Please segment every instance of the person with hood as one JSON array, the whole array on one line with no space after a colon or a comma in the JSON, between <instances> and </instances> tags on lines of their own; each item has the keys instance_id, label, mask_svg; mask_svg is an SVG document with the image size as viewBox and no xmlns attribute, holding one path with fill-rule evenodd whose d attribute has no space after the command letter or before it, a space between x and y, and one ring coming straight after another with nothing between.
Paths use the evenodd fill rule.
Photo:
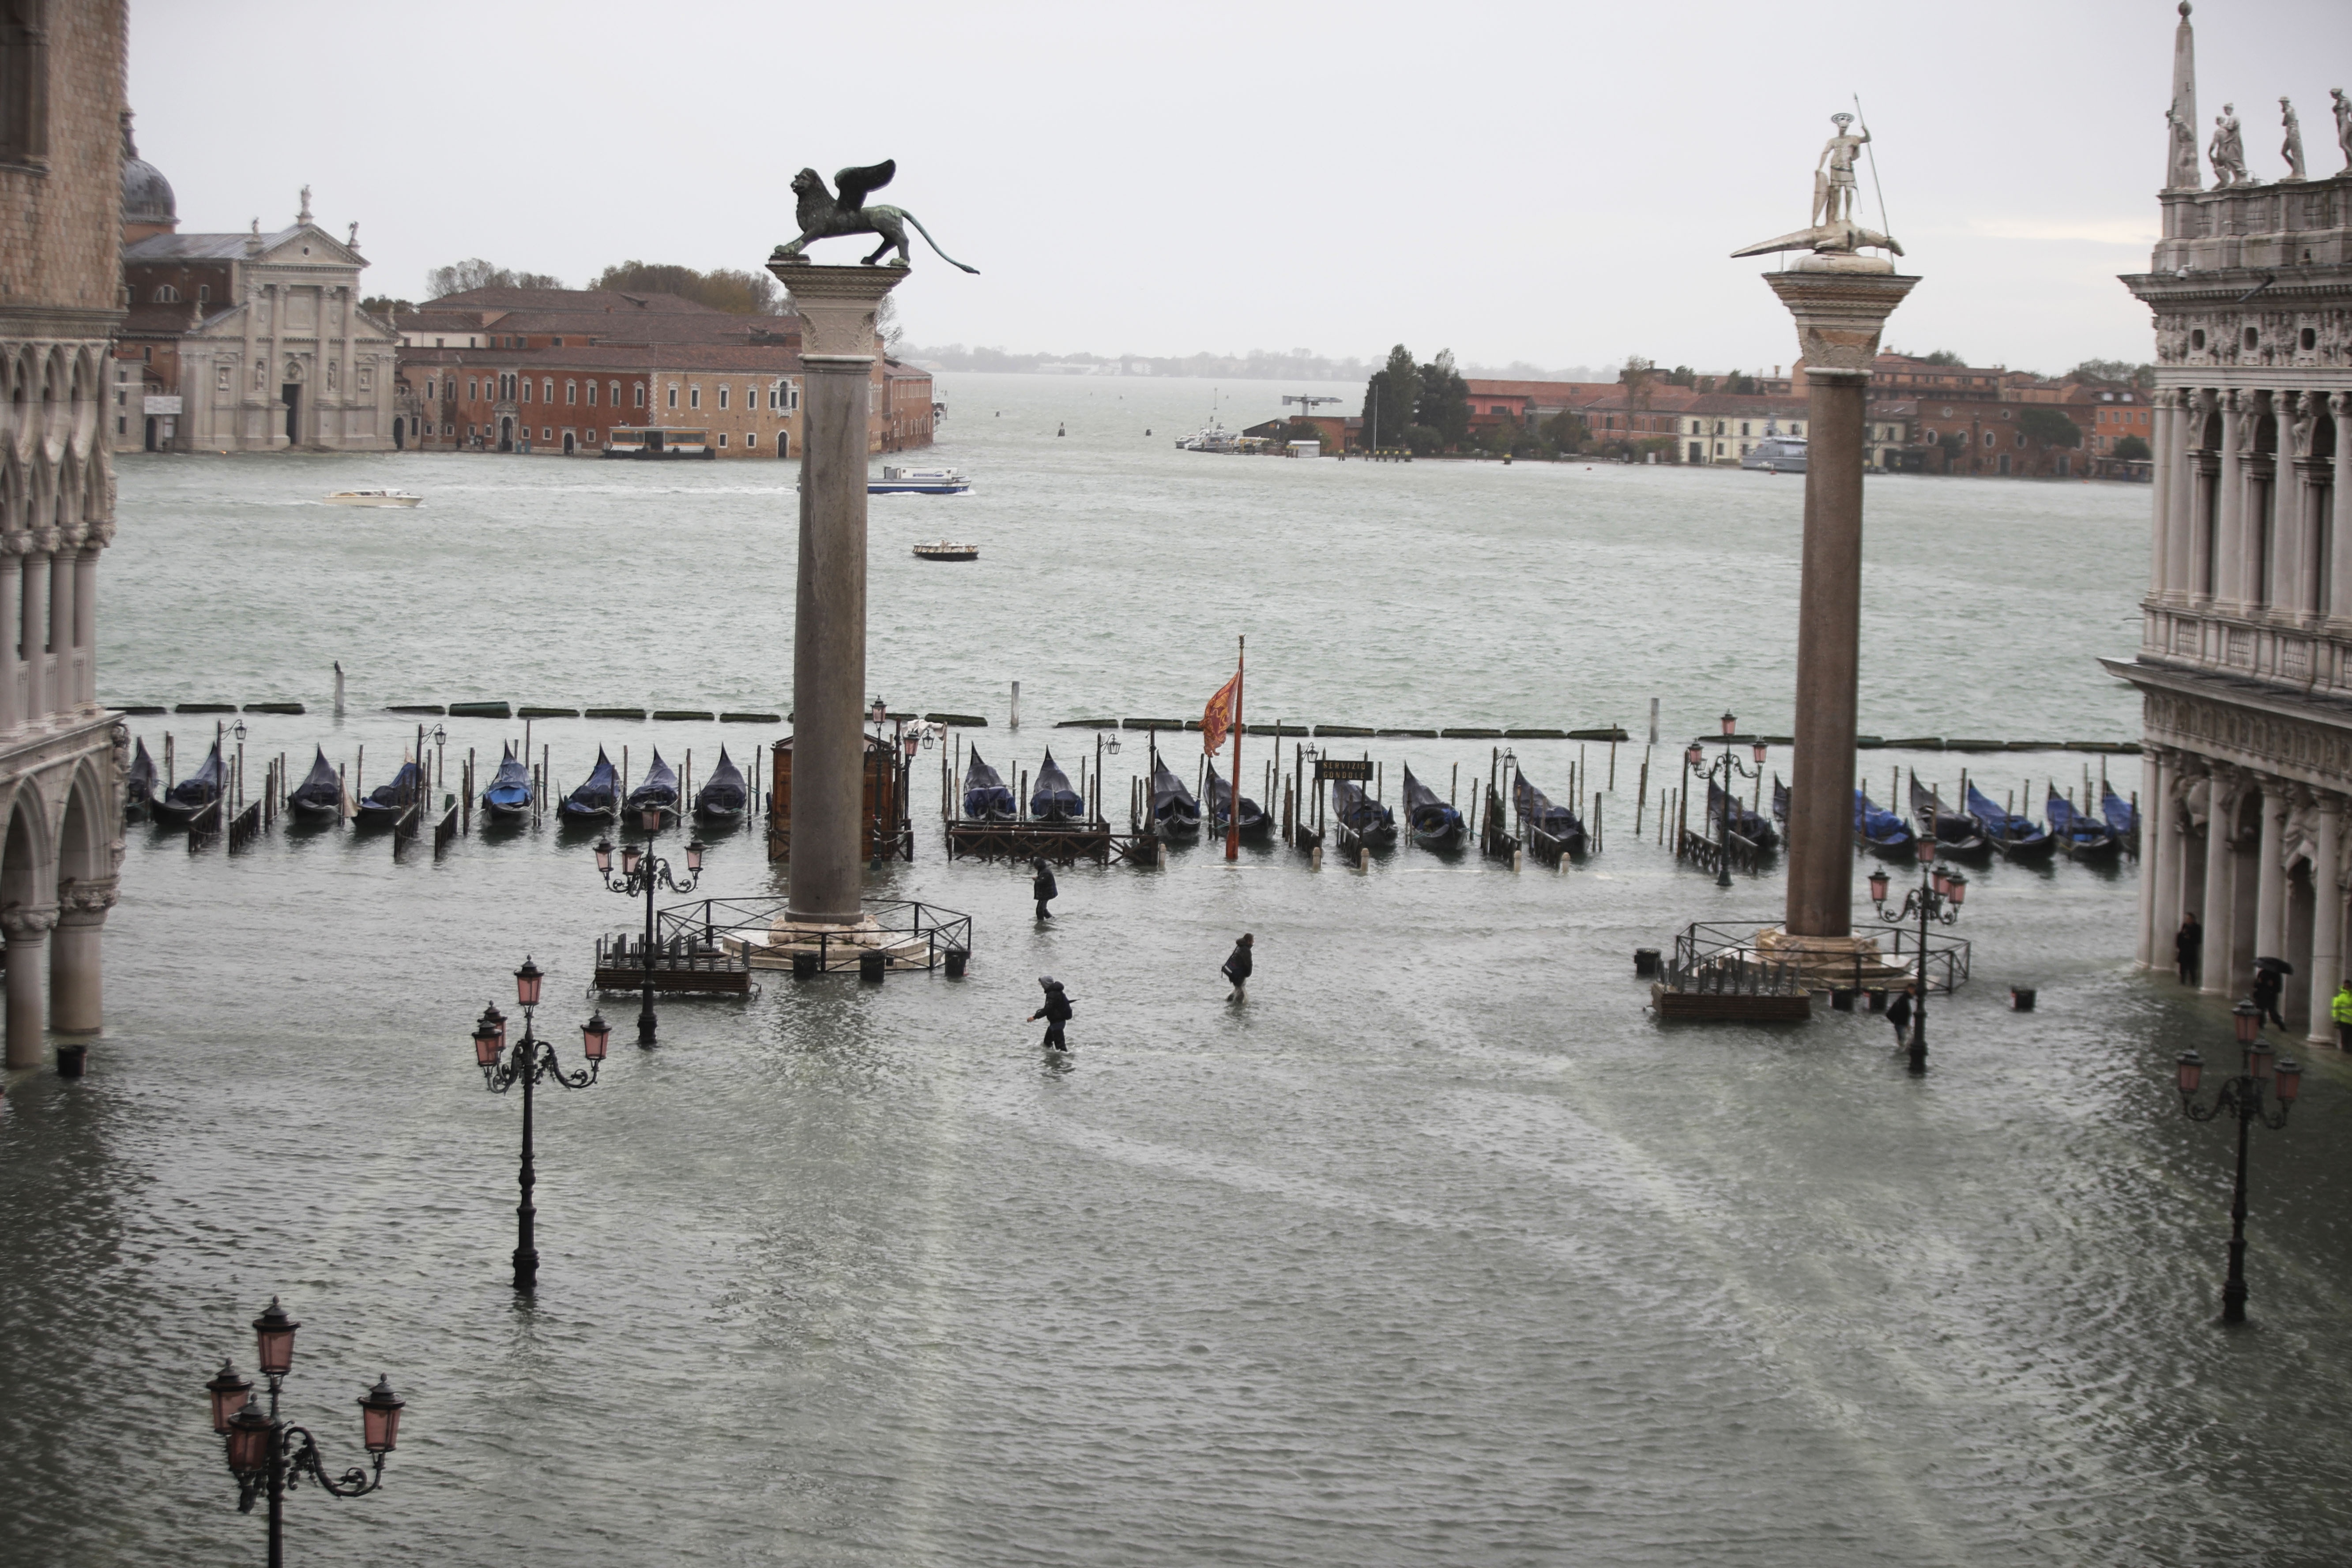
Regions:
<instances>
[{"instance_id":1,"label":"person with hood","mask_svg":"<svg viewBox=\"0 0 2352 1568\"><path fill-rule=\"evenodd\" d=\"M2287 1026L2278 1007L2284 986L2283 978L2275 968L2258 967L2252 982L2251 998L2257 1011L2282 1030Z\"/></svg>"},{"instance_id":2,"label":"person with hood","mask_svg":"<svg viewBox=\"0 0 2352 1568\"><path fill-rule=\"evenodd\" d=\"M2176 935L2176 960L2179 977L2183 984L2193 987L2201 985L2201 959L2203 930L2194 910L2189 910Z\"/></svg>"},{"instance_id":3,"label":"person with hood","mask_svg":"<svg viewBox=\"0 0 2352 1568\"><path fill-rule=\"evenodd\" d=\"M1222 972L1234 986L1228 1001L1244 1000L1246 984L1253 971L1253 955L1254 935L1244 932L1238 940L1232 952L1222 967Z\"/></svg>"},{"instance_id":4,"label":"person with hood","mask_svg":"<svg viewBox=\"0 0 2352 1568\"><path fill-rule=\"evenodd\" d=\"M2330 1012L2336 1031L2339 1047L2352 1050L2352 978L2347 978L2331 1002Z\"/></svg>"},{"instance_id":5,"label":"person with hood","mask_svg":"<svg viewBox=\"0 0 2352 1568\"><path fill-rule=\"evenodd\" d=\"M1896 1050L1902 1050L1908 1043L1908 1033L1913 1016L1912 984L1907 983L1889 1000L1885 1016L1895 1032Z\"/></svg>"},{"instance_id":6,"label":"person with hood","mask_svg":"<svg viewBox=\"0 0 2352 1568\"><path fill-rule=\"evenodd\" d=\"M1030 1021L1042 1017L1048 1023L1043 1044L1045 1049L1055 1051L1067 1051L1071 1048L1065 1042L1065 1026L1074 1015L1074 1009L1062 984L1050 976L1039 976L1045 994L1044 1003Z\"/></svg>"},{"instance_id":7,"label":"person with hood","mask_svg":"<svg viewBox=\"0 0 2352 1568\"><path fill-rule=\"evenodd\" d=\"M1034 873L1031 891L1035 901L1035 917L1040 920L1054 918L1047 904L1059 894L1056 881L1046 861L1041 857L1033 860Z\"/></svg>"}]
</instances>

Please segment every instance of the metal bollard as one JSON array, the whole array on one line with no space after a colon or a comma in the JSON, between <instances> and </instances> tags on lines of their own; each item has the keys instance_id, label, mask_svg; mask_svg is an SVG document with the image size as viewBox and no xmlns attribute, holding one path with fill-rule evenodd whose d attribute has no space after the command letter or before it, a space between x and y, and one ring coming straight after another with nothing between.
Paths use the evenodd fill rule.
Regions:
<instances>
[{"instance_id":1,"label":"metal bollard","mask_svg":"<svg viewBox=\"0 0 2352 1568\"><path fill-rule=\"evenodd\" d=\"M951 948L945 953L945 964L947 975L951 978L960 978L965 975L969 956L969 951L958 948Z\"/></svg>"},{"instance_id":2,"label":"metal bollard","mask_svg":"<svg viewBox=\"0 0 2352 1568\"><path fill-rule=\"evenodd\" d=\"M1635 973L1637 977L1654 977L1659 970L1660 950L1638 947L1633 953Z\"/></svg>"},{"instance_id":3,"label":"metal bollard","mask_svg":"<svg viewBox=\"0 0 2352 1568\"><path fill-rule=\"evenodd\" d=\"M887 968L887 955L877 949L869 949L860 953L859 969L861 980L878 984L884 979Z\"/></svg>"},{"instance_id":4,"label":"metal bollard","mask_svg":"<svg viewBox=\"0 0 2352 1568\"><path fill-rule=\"evenodd\" d=\"M814 952L802 951L792 953L793 974L797 981L814 978L819 972L819 954Z\"/></svg>"}]
</instances>

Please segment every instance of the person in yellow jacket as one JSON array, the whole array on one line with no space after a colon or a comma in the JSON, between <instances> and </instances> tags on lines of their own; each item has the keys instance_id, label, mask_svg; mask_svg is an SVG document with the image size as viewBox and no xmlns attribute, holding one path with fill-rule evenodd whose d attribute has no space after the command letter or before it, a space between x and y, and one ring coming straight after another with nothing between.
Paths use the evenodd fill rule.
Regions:
<instances>
[{"instance_id":1,"label":"person in yellow jacket","mask_svg":"<svg viewBox=\"0 0 2352 1568\"><path fill-rule=\"evenodd\" d=\"M2339 1047L2352 1050L2352 978L2347 978L2331 1002L2331 1016L2336 1026Z\"/></svg>"}]
</instances>

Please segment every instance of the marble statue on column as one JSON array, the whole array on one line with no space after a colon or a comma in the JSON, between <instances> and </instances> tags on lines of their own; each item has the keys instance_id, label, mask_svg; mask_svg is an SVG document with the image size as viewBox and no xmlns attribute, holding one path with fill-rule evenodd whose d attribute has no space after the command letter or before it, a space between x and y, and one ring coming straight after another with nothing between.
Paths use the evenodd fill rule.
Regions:
<instances>
[{"instance_id":1,"label":"marble statue on column","mask_svg":"<svg viewBox=\"0 0 2352 1568\"><path fill-rule=\"evenodd\" d=\"M2250 183L2244 157L2241 127L2232 104L2225 103L2223 112L2215 119L2216 130L2209 144L2208 156L2213 167L2217 189Z\"/></svg>"},{"instance_id":2,"label":"marble statue on column","mask_svg":"<svg viewBox=\"0 0 2352 1568\"><path fill-rule=\"evenodd\" d=\"M2282 154L2289 167L2286 180L2300 182L2305 179L2305 156L2297 116L2289 99L2284 96L2280 99L2284 133Z\"/></svg>"},{"instance_id":3,"label":"marble statue on column","mask_svg":"<svg viewBox=\"0 0 2352 1568\"><path fill-rule=\"evenodd\" d=\"M2352 173L2352 99L2348 99L2343 88L2331 89L2331 94L2337 142L2346 161L2345 173Z\"/></svg>"},{"instance_id":4,"label":"marble statue on column","mask_svg":"<svg viewBox=\"0 0 2352 1568\"><path fill-rule=\"evenodd\" d=\"M1848 132L1855 116L1840 111L1831 117L1837 132L1825 145L1817 163L1811 227L1733 251L1736 258L1794 250L1809 250L1822 258L1846 258L1845 266L1891 271L1892 266L1882 258L1861 258L1856 252L1865 247L1885 249L1898 257L1906 253L1893 238L1861 226L1853 220L1855 183L1854 162L1862 147L1872 141L1865 126L1857 133Z\"/></svg>"}]
</instances>

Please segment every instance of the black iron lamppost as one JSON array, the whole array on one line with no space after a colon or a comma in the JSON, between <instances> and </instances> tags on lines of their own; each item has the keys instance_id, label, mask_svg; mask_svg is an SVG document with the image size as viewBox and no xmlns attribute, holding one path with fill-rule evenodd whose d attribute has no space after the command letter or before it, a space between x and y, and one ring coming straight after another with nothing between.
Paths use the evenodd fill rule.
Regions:
<instances>
[{"instance_id":1,"label":"black iron lamppost","mask_svg":"<svg viewBox=\"0 0 2352 1568\"><path fill-rule=\"evenodd\" d=\"M2243 1322L2247 1290L2244 1275L2246 1197L2249 1129L2256 1119L2273 1130L2282 1129L2299 1093L2301 1068L2292 1058L2277 1058L2260 1033L2263 1013L2251 1002L2241 1002L2231 1009L2235 1037L2242 1051L2242 1071L2222 1083L2211 1106L2196 1103L2203 1066L2201 1057L2192 1049L2178 1058L2177 1080L2184 1115L2195 1121L2208 1121L2224 1114L2234 1115L2239 1127L2222 1322ZM2266 1095L2275 1101L2274 1113L2264 1106Z\"/></svg>"},{"instance_id":2,"label":"black iron lamppost","mask_svg":"<svg viewBox=\"0 0 2352 1568\"><path fill-rule=\"evenodd\" d=\"M1736 716L1727 710L1720 718L1724 751L1713 765L1705 763L1703 743L1694 739L1686 752L1686 763L1712 785L1718 773L1722 773L1721 794L1723 805L1718 816L1718 863L1717 881L1718 888L1728 889L1734 884L1729 868L1728 841L1736 796L1733 785L1738 778L1760 778L1767 757L1767 746L1760 739L1752 743L1753 768L1741 764L1732 753L1731 742L1738 730Z\"/></svg>"},{"instance_id":3,"label":"black iron lamppost","mask_svg":"<svg viewBox=\"0 0 2352 1568\"><path fill-rule=\"evenodd\" d=\"M530 959L515 973L518 1001L524 1012L525 1027L510 1054L506 1049L505 1019L493 1005L486 1008L471 1037L488 1091L504 1094L520 1081L524 1095L519 1184L518 1239L513 1255L515 1289L533 1290L538 1259L535 1245L533 1087L543 1078L572 1090L594 1084L609 1043L610 1028L598 1012L583 1026L583 1050L588 1068L567 1074L560 1067L552 1044L535 1037L532 1020L544 979Z\"/></svg>"},{"instance_id":4,"label":"black iron lamppost","mask_svg":"<svg viewBox=\"0 0 2352 1568\"><path fill-rule=\"evenodd\" d=\"M1927 929L1930 919L1948 925L1958 921L1969 882L1964 873L1935 863L1937 846L1931 832L1917 838L1917 853L1922 870L1922 885L1906 892L1902 908L1890 911L1885 905L1890 890L1890 877L1883 868L1873 871L1868 879L1872 899L1882 921L1895 925L1916 917L1919 928L1918 980L1908 1052L1908 1071L1923 1075L1927 1062L1924 1023L1928 984L1927 957Z\"/></svg>"},{"instance_id":5,"label":"black iron lamppost","mask_svg":"<svg viewBox=\"0 0 2352 1568\"><path fill-rule=\"evenodd\" d=\"M248 1380L236 1373L228 1360L206 1384L214 1430L224 1437L226 1463L239 1488L239 1512L250 1512L258 1498L268 1503L268 1564L281 1568L283 1558L283 1499L288 1487L299 1484L305 1475L331 1498L359 1497L380 1488L385 1457L394 1449L403 1405L385 1376L357 1402L362 1412L363 1445L373 1458L372 1472L354 1467L331 1479L313 1435L307 1428L281 1420L278 1408L281 1383L290 1371L295 1331L300 1327L274 1297L268 1308L254 1321L259 1369L267 1380L268 1405L265 1413Z\"/></svg>"},{"instance_id":6,"label":"black iron lamppost","mask_svg":"<svg viewBox=\"0 0 2352 1568\"><path fill-rule=\"evenodd\" d=\"M637 1020L639 1047L651 1048L656 1043L655 981L656 924L654 899L657 886L680 894L691 893L697 887L706 846L695 838L685 847L688 879L682 883L674 879L669 863L653 854L652 844L662 824L664 810L656 805L646 805L638 812L646 844L625 846L620 851L622 876L616 880L612 874L614 847L609 840L601 840L594 846L595 864L609 890L629 897L645 897L641 1006Z\"/></svg>"}]
</instances>

